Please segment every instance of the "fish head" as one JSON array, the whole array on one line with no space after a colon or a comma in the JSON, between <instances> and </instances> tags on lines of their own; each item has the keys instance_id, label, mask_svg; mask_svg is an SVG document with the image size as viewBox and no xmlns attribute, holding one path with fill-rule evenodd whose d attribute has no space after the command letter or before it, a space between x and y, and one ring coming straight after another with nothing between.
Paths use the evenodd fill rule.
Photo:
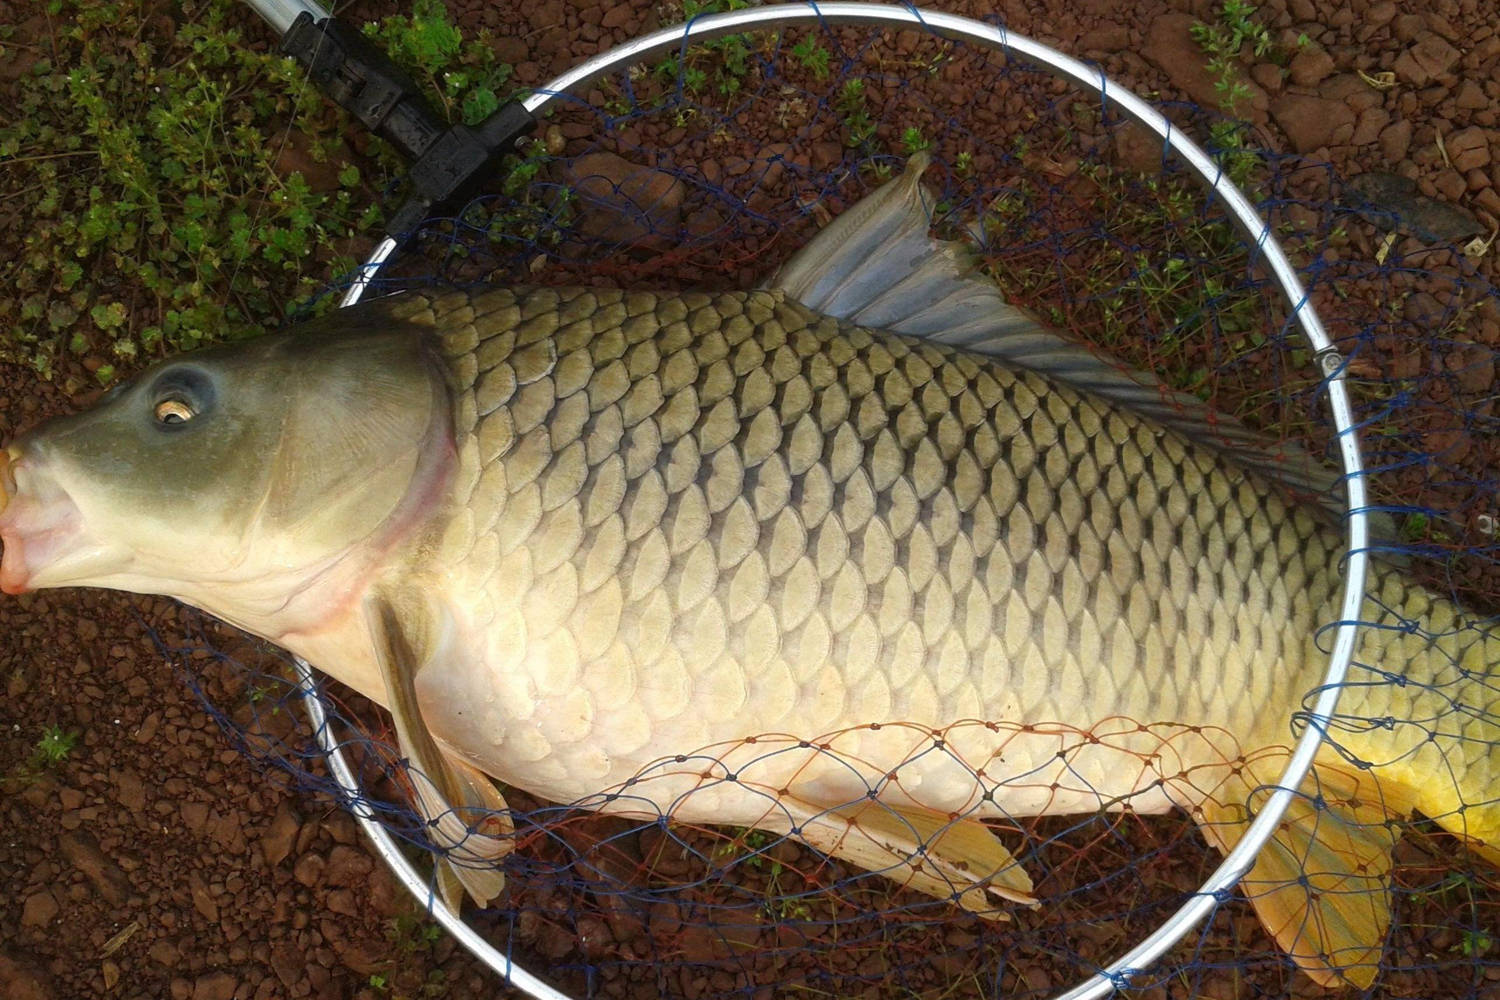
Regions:
<instances>
[{"instance_id":1,"label":"fish head","mask_svg":"<svg viewBox=\"0 0 1500 1000\"><path fill-rule=\"evenodd\" d=\"M190 353L157 365L115 388L93 409L46 422L7 445L0 463L0 589L13 594L47 587L94 586L179 597L264 635L276 631L265 622L315 592L325 601L347 591L438 502L453 450L448 398L441 372L420 334L408 328L328 329L327 323L309 330Z\"/></svg>"}]
</instances>

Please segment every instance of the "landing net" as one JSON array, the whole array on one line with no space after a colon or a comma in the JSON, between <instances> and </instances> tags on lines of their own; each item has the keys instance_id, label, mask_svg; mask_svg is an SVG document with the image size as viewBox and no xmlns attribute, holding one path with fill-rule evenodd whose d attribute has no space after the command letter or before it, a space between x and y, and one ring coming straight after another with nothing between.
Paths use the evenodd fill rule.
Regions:
<instances>
[{"instance_id":1,"label":"landing net","mask_svg":"<svg viewBox=\"0 0 1500 1000\"><path fill-rule=\"evenodd\" d=\"M1016 305L1248 424L1338 467L1340 442L1323 399L1330 374L1342 374L1371 472L1364 482L1385 527L1368 546L1474 614L1439 631L1476 637L1500 602L1493 414L1498 314L1492 256L1425 228L1407 198L1370 199L1371 187L1306 158L1265 152L1245 125L1199 106L1161 108L1181 131L1199 139L1268 223L1333 341L1332 364L1319 365L1258 246L1158 138L1127 119L1111 93L1085 92L1018 59L932 31L813 23L772 31L733 30L597 77L553 102L519 168L457 217L436 221L373 278L365 294L479 282L665 289L754 287L838 214L925 150L933 156L939 234L977 239L979 262ZM572 996L1053 996L1091 977L1198 897L1211 912L1158 962L1117 976L1122 996L1320 996L1263 928L1245 897L1269 889L1252 885L1203 897L1199 890L1222 859L1186 817L1105 810L1085 815L1012 816L989 824L1035 881L1038 909L1000 903L1009 919L996 923L825 856L794 839L751 829L682 825L648 795L650 771L635 790L607 789L580 804L545 803L508 788L517 833L500 904L465 919L497 949ZM1367 996L1487 997L1500 988L1500 889L1495 870L1434 821L1358 813L1372 829L1399 826L1389 900L1393 915ZM1336 715L1331 734L1378 727L1469 733L1457 752L1490 778L1458 811L1500 810L1498 668L1465 660L1412 718ZM382 715L356 695L333 691L329 723L365 792L360 802L421 862L427 840L401 794L407 782ZM217 708L251 755L331 791L309 768L324 755L301 718L299 685L287 665L236 684L241 697ZM1171 723L1114 719L1108 727L1055 728L1061 756L1149 727L1171 744ZM1432 625L1372 593L1364 624L1439 649ZM1344 683L1406 689L1396 664L1355 660ZM1339 790L1302 786L1291 812L1316 826ZM631 793L656 819L597 817L589 807ZM911 761L952 751L949 730L913 731ZM1288 706L1287 745L1304 731L1322 690ZM729 748L685 748L716 781ZM1029 781L954 759L998 791ZM795 734L837 757L842 733ZM1274 786L1283 758L1255 770ZM1331 649L1339 622L1327 621L1323 645ZM766 737L766 755L787 747Z\"/></svg>"}]
</instances>

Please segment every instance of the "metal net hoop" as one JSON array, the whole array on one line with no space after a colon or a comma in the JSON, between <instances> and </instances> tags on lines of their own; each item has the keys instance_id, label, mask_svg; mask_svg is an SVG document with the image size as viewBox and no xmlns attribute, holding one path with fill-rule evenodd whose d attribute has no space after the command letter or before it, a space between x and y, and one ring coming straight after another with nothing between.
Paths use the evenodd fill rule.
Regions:
<instances>
[{"instance_id":1,"label":"metal net hoop","mask_svg":"<svg viewBox=\"0 0 1500 1000\"><path fill-rule=\"evenodd\" d=\"M1257 210L1210 156L1153 107L1089 65L1005 28L955 15L912 7L848 2L779 4L700 16L616 47L542 86L521 103L536 116L563 98L581 93L591 81L634 64L686 50L688 45L732 34L800 27L848 26L917 30L995 50L1057 78L1160 139L1164 156L1175 156L1203 188L1207 199L1219 199L1256 259L1267 271L1309 346L1330 408L1345 479L1347 546L1339 620L1332 625L1333 642L1316 701L1297 717L1308 721L1275 787L1245 833L1195 893L1151 933L1089 977L1056 995L1058 1000L1091 1000L1128 985L1132 975L1146 969L1203 920L1245 874L1275 829L1309 769L1336 707L1357 639L1368 561L1367 497L1355 420L1345 383L1345 362L1326 332L1293 267ZM477 934L433 894L430 882L416 871L368 805L328 721L311 665L298 659L297 674L307 713L346 803L394 873L457 941L492 969L531 996L551 1000L567 996L533 976ZM395 252L398 244L388 238L374 251L352 281L341 305L356 304Z\"/></svg>"}]
</instances>

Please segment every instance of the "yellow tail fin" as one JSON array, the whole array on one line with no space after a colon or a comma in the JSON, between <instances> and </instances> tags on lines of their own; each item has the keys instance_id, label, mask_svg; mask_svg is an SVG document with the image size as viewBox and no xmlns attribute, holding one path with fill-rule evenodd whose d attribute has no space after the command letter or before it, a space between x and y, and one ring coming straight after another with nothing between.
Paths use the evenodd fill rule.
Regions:
<instances>
[{"instance_id":1,"label":"yellow tail fin","mask_svg":"<svg viewBox=\"0 0 1500 1000\"><path fill-rule=\"evenodd\" d=\"M1393 850L1400 828L1388 820L1410 812L1410 800L1381 794L1384 790L1330 765L1317 765L1283 816L1278 827L1240 884L1267 930L1306 973L1323 987L1370 987L1378 971L1391 917L1390 878ZM1275 789L1244 774L1226 780L1194 813L1209 841L1227 853L1238 841L1259 808Z\"/></svg>"}]
</instances>

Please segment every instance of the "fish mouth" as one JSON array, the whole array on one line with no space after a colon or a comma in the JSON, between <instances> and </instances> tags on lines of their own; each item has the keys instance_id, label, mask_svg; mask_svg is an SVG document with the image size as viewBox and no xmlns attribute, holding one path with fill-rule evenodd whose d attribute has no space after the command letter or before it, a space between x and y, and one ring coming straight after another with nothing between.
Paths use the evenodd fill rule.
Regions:
<instances>
[{"instance_id":1,"label":"fish mouth","mask_svg":"<svg viewBox=\"0 0 1500 1000\"><path fill-rule=\"evenodd\" d=\"M76 504L50 477L32 468L14 444L0 452L0 592L16 595L46 584L40 580L47 569L54 569L79 547L82 536L82 516Z\"/></svg>"}]
</instances>

